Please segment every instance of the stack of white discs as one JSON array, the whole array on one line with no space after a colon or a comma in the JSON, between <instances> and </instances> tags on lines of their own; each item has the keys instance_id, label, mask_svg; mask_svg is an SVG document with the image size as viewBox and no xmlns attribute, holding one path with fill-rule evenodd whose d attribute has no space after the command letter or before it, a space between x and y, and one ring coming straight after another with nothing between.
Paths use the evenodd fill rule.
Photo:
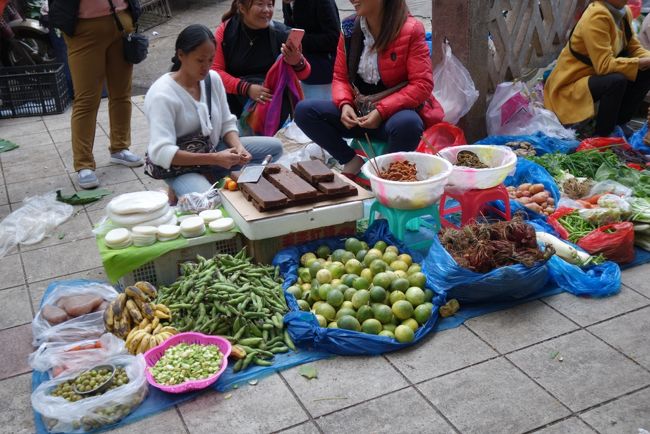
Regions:
<instances>
[{"instance_id":1,"label":"stack of white discs","mask_svg":"<svg viewBox=\"0 0 650 434\"><path fill-rule=\"evenodd\" d=\"M209 223L209 227L211 231L216 232L225 232L230 230L234 228L235 224L232 218L226 217L227 218L222 218L214 220Z\"/></svg>"},{"instance_id":2,"label":"stack of white discs","mask_svg":"<svg viewBox=\"0 0 650 434\"><path fill-rule=\"evenodd\" d=\"M183 237L187 238L191 238L198 237L204 234L206 229L203 219L197 216L183 220L180 225L180 232Z\"/></svg>"},{"instance_id":3,"label":"stack of white discs","mask_svg":"<svg viewBox=\"0 0 650 434\"><path fill-rule=\"evenodd\" d=\"M157 239L158 228L154 226L136 226L131 229L131 234L133 241L134 246L142 247L149 246L155 243Z\"/></svg>"},{"instance_id":4,"label":"stack of white discs","mask_svg":"<svg viewBox=\"0 0 650 434\"><path fill-rule=\"evenodd\" d=\"M211 222L215 220L221 219L223 216L222 212L219 210L212 209L210 210L205 210L200 212L199 215L204 221L205 224L209 224Z\"/></svg>"},{"instance_id":5,"label":"stack of white discs","mask_svg":"<svg viewBox=\"0 0 650 434\"><path fill-rule=\"evenodd\" d=\"M166 194L162 192L152 191L142 191L123 194L118 196L111 200L107 206L106 211L109 218L115 225L130 229L135 226L157 226L165 224L176 224L177 220L174 211L168 204L168 198Z\"/></svg>"},{"instance_id":6,"label":"stack of white discs","mask_svg":"<svg viewBox=\"0 0 650 434\"><path fill-rule=\"evenodd\" d=\"M166 241L170 241L174 240L178 238L181 232L181 228L176 225L162 225L157 228L158 230L157 239L162 242Z\"/></svg>"},{"instance_id":7,"label":"stack of white discs","mask_svg":"<svg viewBox=\"0 0 650 434\"><path fill-rule=\"evenodd\" d=\"M120 228L109 231L105 236L105 243L108 248L115 249L122 249L128 247L132 244L132 239L131 234L129 230L124 228Z\"/></svg>"}]
</instances>

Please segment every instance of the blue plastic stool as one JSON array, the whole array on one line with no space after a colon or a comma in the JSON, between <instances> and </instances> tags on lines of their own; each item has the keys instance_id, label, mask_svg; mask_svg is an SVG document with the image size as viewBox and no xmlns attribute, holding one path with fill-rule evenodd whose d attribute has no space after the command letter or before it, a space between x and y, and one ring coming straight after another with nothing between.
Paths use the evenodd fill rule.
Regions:
<instances>
[{"instance_id":1,"label":"blue plastic stool","mask_svg":"<svg viewBox=\"0 0 650 434\"><path fill-rule=\"evenodd\" d=\"M431 216L433 220L433 225L426 224L435 232L439 232L440 226L439 209L437 202L428 207L410 210L397 209L388 207L375 200L370 208L369 225L374 222L376 213L382 214L388 221L389 227L392 233L400 240L404 241L405 230L418 231L420 227L420 217L425 216Z\"/></svg>"}]
</instances>

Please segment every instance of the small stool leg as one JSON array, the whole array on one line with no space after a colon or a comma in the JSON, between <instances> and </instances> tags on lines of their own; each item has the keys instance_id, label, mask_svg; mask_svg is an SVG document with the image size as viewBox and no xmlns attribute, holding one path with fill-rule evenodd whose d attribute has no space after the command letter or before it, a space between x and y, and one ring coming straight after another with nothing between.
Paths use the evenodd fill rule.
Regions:
<instances>
[{"instance_id":1,"label":"small stool leg","mask_svg":"<svg viewBox=\"0 0 650 434\"><path fill-rule=\"evenodd\" d=\"M376 213L378 212L379 204L380 206L379 202L375 201L371 204L370 211L368 222L368 225L370 225L374 222Z\"/></svg>"}]
</instances>

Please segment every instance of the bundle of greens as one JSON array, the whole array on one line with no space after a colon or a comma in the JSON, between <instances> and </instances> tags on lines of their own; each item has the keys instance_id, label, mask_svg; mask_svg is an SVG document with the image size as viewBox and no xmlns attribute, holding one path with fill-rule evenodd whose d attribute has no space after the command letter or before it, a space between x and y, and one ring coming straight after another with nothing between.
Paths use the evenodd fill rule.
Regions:
<instances>
[{"instance_id":1,"label":"bundle of greens","mask_svg":"<svg viewBox=\"0 0 650 434\"><path fill-rule=\"evenodd\" d=\"M570 154L554 153L549 153L541 156L527 157L530 160L542 166L555 178L561 177L564 173L568 173L578 178L589 178L594 179L598 170L603 166L613 168L613 169L622 165L618 157L613 151L609 150L602 152L595 150L587 150Z\"/></svg>"}]
</instances>

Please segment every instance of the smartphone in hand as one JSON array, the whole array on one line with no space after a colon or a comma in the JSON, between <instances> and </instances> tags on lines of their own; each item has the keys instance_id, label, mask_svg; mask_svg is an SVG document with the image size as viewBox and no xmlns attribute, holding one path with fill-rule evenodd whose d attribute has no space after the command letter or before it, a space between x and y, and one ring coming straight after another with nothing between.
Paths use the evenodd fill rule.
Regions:
<instances>
[{"instance_id":1,"label":"smartphone in hand","mask_svg":"<svg viewBox=\"0 0 650 434\"><path fill-rule=\"evenodd\" d=\"M290 42L294 48L299 48L303 37L305 32L303 29L296 28L292 28L290 32L288 37L287 38L286 43L288 46Z\"/></svg>"}]
</instances>

